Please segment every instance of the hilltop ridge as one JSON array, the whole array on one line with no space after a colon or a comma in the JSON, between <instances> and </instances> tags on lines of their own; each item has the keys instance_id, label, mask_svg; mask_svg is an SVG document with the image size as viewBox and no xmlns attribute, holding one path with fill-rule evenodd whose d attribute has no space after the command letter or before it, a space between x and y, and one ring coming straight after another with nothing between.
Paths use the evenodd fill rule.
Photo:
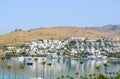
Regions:
<instances>
[{"instance_id":1,"label":"hilltop ridge","mask_svg":"<svg viewBox=\"0 0 120 79\"><path fill-rule=\"evenodd\" d=\"M100 31L107 32L120 30L120 24L116 25L110 24L102 26L96 27L98 26L90 27L86 27L87 29L91 29Z\"/></svg>"}]
</instances>

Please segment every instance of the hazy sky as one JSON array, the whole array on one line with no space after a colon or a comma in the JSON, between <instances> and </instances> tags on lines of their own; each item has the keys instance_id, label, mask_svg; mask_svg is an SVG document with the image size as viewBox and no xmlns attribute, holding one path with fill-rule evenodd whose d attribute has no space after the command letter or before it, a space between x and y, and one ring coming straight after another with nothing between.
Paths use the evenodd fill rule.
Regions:
<instances>
[{"instance_id":1,"label":"hazy sky","mask_svg":"<svg viewBox=\"0 0 120 79\"><path fill-rule=\"evenodd\" d=\"M77 26L81 27L90 26L99 26L109 24L120 24L120 0L0 0L0 25L1 29L0 30L0 34L5 34L16 29L16 28L26 30L33 28L45 27L60 26L66 25L69 26Z\"/></svg>"}]
</instances>

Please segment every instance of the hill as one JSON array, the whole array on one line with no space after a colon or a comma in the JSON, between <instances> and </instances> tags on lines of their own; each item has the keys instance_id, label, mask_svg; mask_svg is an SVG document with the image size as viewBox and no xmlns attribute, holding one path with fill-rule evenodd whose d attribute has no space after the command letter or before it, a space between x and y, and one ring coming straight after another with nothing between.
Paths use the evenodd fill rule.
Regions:
<instances>
[{"instance_id":1,"label":"hill","mask_svg":"<svg viewBox=\"0 0 120 79\"><path fill-rule=\"evenodd\" d=\"M120 30L120 25L116 25L108 24L110 25L106 25L99 27L87 27L87 29L91 29L101 31L105 32L114 31Z\"/></svg>"},{"instance_id":2,"label":"hill","mask_svg":"<svg viewBox=\"0 0 120 79\"><path fill-rule=\"evenodd\" d=\"M110 25L106 25L98 27L86 27L86 29L90 29L103 32L106 32L110 34L110 36L114 37L118 37L120 40L120 25L116 25L108 24Z\"/></svg>"},{"instance_id":3,"label":"hill","mask_svg":"<svg viewBox=\"0 0 120 79\"><path fill-rule=\"evenodd\" d=\"M1 35L0 38L0 46L11 45L9 46L14 45L20 45L25 43L28 42L39 39L48 39L52 38L57 39L67 39L71 37L71 36L75 36L86 37L93 39L97 39L103 36L108 36L111 34L107 33L98 31L89 29L74 27L68 27L60 26L60 27L44 28L37 29L28 31L16 30L10 33L5 35Z\"/></svg>"}]
</instances>

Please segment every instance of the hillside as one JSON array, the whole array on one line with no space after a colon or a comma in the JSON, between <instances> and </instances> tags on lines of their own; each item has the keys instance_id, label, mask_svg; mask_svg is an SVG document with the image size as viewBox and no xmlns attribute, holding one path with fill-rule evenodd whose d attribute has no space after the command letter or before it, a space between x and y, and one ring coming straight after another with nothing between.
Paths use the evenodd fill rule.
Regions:
<instances>
[{"instance_id":1,"label":"hillside","mask_svg":"<svg viewBox=\"0 0 120 79\"><path fill-rule=\"evenodd\" d=\"M106 25L99 27L87 27L87 29L91 29L101 31L105 32L114 31L120 30L120 25L116 25L108 24L110 25Z\"/></svg>"},{"instance_id":2,"label":"hillside","mask_svg":"<svg viewBox=\"0 0 120 79\"><path fill-rule=\"evenodd\" d=\"M110 34L110 38L111 36L114 37L118 37L120 40L120 25L114 25L111 24L102 26L98 27L86 27L86 29L90 29L103 32L106 32Z\"/></svg>"},{"instance_id":3,"label":"hillside","mask_svg":"<svg viewBox=\"0 0 120 79\"><path fill-rule=\"evenodd\" d=\"M28 31L17 30L5 35L1 35L0 38L0 45L20 45L25 43L28 42L39 39L48 39L52 38L57 39L67 39L71 37L71 36L75 36L86 37L93 39L97 39L103 36L109 36L109 33L102 32L94 30L81 28L73 27L62 27L64 26L60 27L46 28L39 29Z\"/></svg>"}]
</instances>

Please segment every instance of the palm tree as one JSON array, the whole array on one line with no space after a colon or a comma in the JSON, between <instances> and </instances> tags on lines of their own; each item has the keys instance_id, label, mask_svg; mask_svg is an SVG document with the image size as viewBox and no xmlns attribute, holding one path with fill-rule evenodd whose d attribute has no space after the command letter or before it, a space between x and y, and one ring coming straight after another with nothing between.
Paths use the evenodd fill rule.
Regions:
<instances>
[{"instance_id":1,"label":"palm tree","mask_svg":"<svg viewBox=\"0 0 120 79\"><path fill-rule=\"evenodd\" d=\"M70 79L73 79L73 77L70 77Z\"/></svg>"},{"instance_id":2,"label":"palm tree","mask_svg":"<svg viewBox=\"0 0 120 79\"><path fill-rule=\"evenodd\" d=\"M15 79L16 79L16 68L15 59L14 60L14 71ZM13 50L12 55L15 57L16 56L16 52L14 51Z\"/></svg>"},{"instance_id":3,"label":"palm tree","mask_svg":"<svg viewBox=\"0 0 120 79\"><path fill-rule=\"evenodd\" d=\"M90 79L92 79L92 75L90 73L89 75Z\"/></svg>"},{"instance_id":4,"label":"palm tree","mask_svg":"<svg viewBox=\"0 0 120 79\"><path fill-rule=\"evenodd\" d=\"M106 79L106 77L102 74L100 74L99 77L99 79Z\"/></svg>"},{"instance_id":5,"label":"palm tree","mask_svg":"<svg viewBox=\"0 0 120 79\"><path fill-rule=\"evenodd\" d=\"M109 72L110 75L110 79L111 79L112 72Z\"/></svg>"},{"instance_id":6,"label":"palm tree","mask_svg":"<svg viewBox=\"0 0 120 79\"><path fill-rule=\"evenodd\" d=\"M66 76L63 75L61 77L62 79Z\"/></svg>"},{"instance_id":7,"label":"palm tree","mask_svg":"<svg viewBox=\"0 0 120 79\"><path fill-rule=\"evenodd\" d=\"M9 65L8 67L7 65L7 67L9 74L9 79L10 79L10 72L12 68L13 67Z\"/></svg>"},{"instance_id":8,"label":"palm tree","mask_svg":"<svg viewBox=\"0 0 120 79\"><path fill-rule=\"evenodd\" d=\"M57 79L60 79L60 77L57 77Z\"/></svg>"},{"instance_id":9,"label":"palm tree","mask_svg":"<svg viewBox=\"0 0 120 79\"><path fill-rule=\"evenodd\" d=\"M66 75L66 78L69 78L70 76L71 75Z\"/></svg>"},{"instance_id":10,"label":"palm tree","mask_svg":"<svg viewBox=\"0 0 120 79\"><path fill-rule=\"evenodd\" d=\"M118 72L116 72L116 76L115 79L120 79L120 73Z\"/></svg>"},{"instance_id":11,"label":"palm tree","mask_svg":"<svg viewBox=\"0 0 120 79\"><path fill-rule=\"evenodd\" d=\"M44 71L46 62L44 60L41 64L43 65L43 79L44 79Z\"/></svg>"},{"instance_id":12,"label":"palm tree","mask_svg":"<svg viewBox=\"0 0 120 79\"><path fill-rule=\"evenodd\" d=\"M23 65L21 65L20 68L22 71L22 79L24 79L24 74L25 66Z\"/></svg>"},{"instance_id":13,"label":"palm tree","mask_svg":"<svg viewBox=\"0 0 120 79\"><path fill-rule=\"evenodd\" d=\"M82 69L83 61L82 61L79 63L81 67L80 72L81 70L81 74L82 74ZM81 76L82 75L80 75L80 76Z\"/></svg>"},{"instance_id":14,"label":"palm tree","mask_svg":"<svg viewBox=\"0 0 120 79\"><path fill-rule=\"evenodd\" d=\"M2 66L3 74L3 78L1 79L4 79L4 67L6 58L5 57L1 57L2 62Z\"/></svg>"},{"instance_id":15,"label":"palm tree","mask_svg":"<svg viewBox=\"0 0 120 79\"><path fill-rule=\"evenodd\" d=\"M115 78L116 73L114 71L113 74L113 78Z\"/></svg>"},{"instance_id":16,"label":"palm tree","mask_svg":"<svg viewBox=\"0 0 120 79\"><path fill-rule=\"evenodd\" d=\"M79 73L80 72L77 72L75 73L78 78Z\"/></svg>"},{"instance_id":17,"label":"palm tree","mask_svg":"<svg viewBox=\"0 0 120 79\"><path fill-rule=\"evenodd\" d=\"M97 77L98 79L100 68L100 66L96 66L95 68L97 71Z\"/></svg>"},{"instance_id":18,"label":"palm tree","mask_svg":"<svg viewBox=\"0 0 120 79\"><path fill-rule=\"evenodd\" d=\"M109 66L106 62L104 65L105 68L106 78L107 79L107 69Z\"/></svg>"},{"instance_id":19,"label":"palm tree","mask_svg":"<svg viewBox=\"0 0 120 79\"><path fill-rule=\"evenodd\" d=\"M37 66L38 58L34 58L34 60L36 63L36 79L38 79L38 70L37 72L38 68Z\"/></svg>"},{"instance_id":20,"label":"palm tree","mask_svg":"<svg viewBox=\"0 0 120 79\"><path fill-rule=\"evenodd\" d=\"M51 67L52 63L50 63L46 64L50 67L50 79L51 79Z\"/></svg>"},{"instance_id":21,"label":"palm tree","mask_svg":"<svg viewBox=\"0 0 120 79\"><path fill-rule=\"evenodd\" d=\"M96 79L96 73L93 74L94 79Z\"/></svg>"}]
</instances>

